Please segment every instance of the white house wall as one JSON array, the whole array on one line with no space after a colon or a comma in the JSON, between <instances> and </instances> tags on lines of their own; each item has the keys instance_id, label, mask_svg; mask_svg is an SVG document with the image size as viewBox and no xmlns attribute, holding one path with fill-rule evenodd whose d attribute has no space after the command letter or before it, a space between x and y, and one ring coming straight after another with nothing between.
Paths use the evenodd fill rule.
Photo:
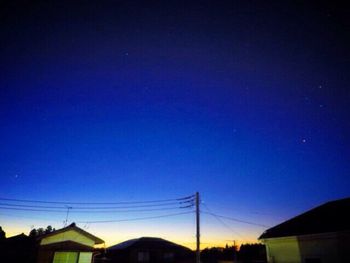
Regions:
<instances>
[{"instance_id":1,"label":"white house wall","mask_svg":"<svg viewBox=\"0 0 350 263\"><path fill-rule=\"evenodd\" d=\"M299 236L279 238L274 238L262 240L266 246L268 261L270 263L302 263L306 262L306 259L320 259L322 263L340 263L338 262L350 263L350 232L345 233L331 233Z\"/></svg>"},{"instance_id":2,"label":"white house wall","mask_svg":"<svg viewBox=\"0 0 350 263\"><path fill-rule=\"evenodd\" d=\"M318 258L322 260L322 263L329 263L340 262L338 258L339 254L338 247L338 241L337 236L333 235L308 235L299 237L299 243L301 254L303 260L310 258Z\"/></svg>"}]
</instances>

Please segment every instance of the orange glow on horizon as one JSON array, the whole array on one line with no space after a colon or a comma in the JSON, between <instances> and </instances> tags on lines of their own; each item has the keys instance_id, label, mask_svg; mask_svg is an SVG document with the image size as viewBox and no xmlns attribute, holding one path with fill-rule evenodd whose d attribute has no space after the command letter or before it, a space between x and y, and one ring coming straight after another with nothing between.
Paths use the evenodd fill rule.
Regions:
<instances>
[{"instance_id":1,"label":"orange glow on horizon","mask_svg":"<svg viewBox=\"0 0 350 263\"><path fill-rule=\"evenodd\" d=\"M195 228L193 222L186 223L180 222L163 222L165 221L154 224L120 224L98 225L94 224L88 225L78 224L79 227L105 241L105 247L107 247L132 239L143 237L155 237L162 238L194 250L196 247ZM242 244L251 243L257 243L258 232L254 231L245 231L244 236L238 236L221 229L215 225L207 225L209 224L203 226L201 236L201 250L210 247L218 247L233 246L233 239L238 247ZM33 227L37 228L40 227L46 228L46 226L50 224L46 222L45 223L32 220L27 220L24 225L22 221L11 220L1 224L2 228L6 233L6 237L9 237L23 233L28 235L32 228ZM62 223L58 224L51 224L53 228L58 229L62 228ZM238 230L242 234L242 230Z\"/></svg>"},{"instance_id":2,"label":"orange glow on horizon","mask_svg":"<svg viewBox=\"0 0 350 263\"><path fill-rule=\"evenodd\" d=\"M125 241L131 239L135 238L139 238L142 236L119 235L117 238L114 233L98 233L94 231L89 233L97 236L105 241L105 248ZM183 238L181 236L173 235L162 236L156 235L150 235L154 237L159 237L178 244L189 248L195 251L196 245L195 238L191 239ZM201 249L213 247L225 247L226 245L231 246L233 245L233 240L221 241L223 239L218 236L211 239L210 238L201 240ZM8 227L4 226L7 238L13 236L23 233L27 235L29 234L30 230L25 227ZM256 238L252 237L251 239L246 240L243 242L236 241L236 245L239 246L246 243L256 243L258 242Z\"/></svg>"}]
</instances>

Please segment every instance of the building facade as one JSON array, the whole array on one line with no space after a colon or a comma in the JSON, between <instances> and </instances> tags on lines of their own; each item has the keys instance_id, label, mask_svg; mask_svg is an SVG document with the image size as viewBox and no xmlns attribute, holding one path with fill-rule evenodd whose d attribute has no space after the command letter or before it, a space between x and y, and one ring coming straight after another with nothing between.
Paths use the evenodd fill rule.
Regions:
<instances>
[{"instance_id":1,"label":"building facade","mask_svg":"<svg viewBox=\"0 0 350 263\"><path fill-rule=\"evenodd\" d=\"M345 263L350 262L350 216L348 211L350 211L350 198L347 198L326 203L265 231L259 238L266 246L267 257L268 263Z\"/></svg>"}]
</instances>

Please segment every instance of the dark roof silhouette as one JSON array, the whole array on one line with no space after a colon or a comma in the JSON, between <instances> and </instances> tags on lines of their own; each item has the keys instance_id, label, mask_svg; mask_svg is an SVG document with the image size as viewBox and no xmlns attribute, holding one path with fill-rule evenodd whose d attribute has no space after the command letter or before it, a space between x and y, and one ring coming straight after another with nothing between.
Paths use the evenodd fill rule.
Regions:
<instances>
[{"instance_id":1,"label":"dark roof silhouette","mask_svg":"<svg viewBox=\"0 0 350 263\"><path fill-rule=\"evenodd\" d=\"M26 235L23 233L13 236L7 238L0 241L4 244L6 244L10 246L18 246L20 247L27 244L35 244L35 239Z\"/></svg>"},{"instance_id":2,"label":"dark roof silhouette","mask_svg":"<svg viewBox=\"0 0 350 263\"><path fill-rule=\"evenodd\" d=\"M93 235L78 227L77 227L75 223L72 223L66 227L56 230L47 234L45 234L38 236L39 241L40 240L47 237L70 230L74 230L87 237L95 241L95 244L101 244L105 242L101 239Z\"/></svg>"},{"instance_id":3,"label":"dark roof silhouette","mask_svg":"<svg viewBox=\"0 0 350 263\"><path fill-rule=\"evenodd\" d=\"M108 248L109 251L120 250L131 248L155 248L153 247L162 248L184 249L190 251L192 251L188 248L174 243L161 238L149 237L140 237L142 238L131 239L115 245Z\"/></svg>"},{"instance_id":4,"label":"dark roof silhouette","mask_svg":"<svg viewBox=\"0 0 350 263\"><path fill-rule=\"evenodd\" d=\"M23 233L22 233L20 234L6 238L7 241L14 241L14 242L22 240L27 240L31 238Z\"/></svg>"},{"instance_id":5,"label":"dark roof silhouette","mask_svg":"<svg viewBox=\"0 0 350 263\"><path fill-rule=\"evenodd\" d=\"M338 232L350 230L350 198L342 199L328 202L282 223L265 231L259 238L260 239L294 236L312 234Z\"/></svg>"}]
</instances>

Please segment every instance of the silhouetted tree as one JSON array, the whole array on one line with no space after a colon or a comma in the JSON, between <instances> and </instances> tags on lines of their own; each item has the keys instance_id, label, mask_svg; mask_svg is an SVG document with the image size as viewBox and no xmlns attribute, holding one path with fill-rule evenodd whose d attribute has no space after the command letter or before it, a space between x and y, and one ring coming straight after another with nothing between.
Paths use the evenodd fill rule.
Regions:
<instances>
[{"instance_id":1,"label":"silhouetted tree","mask_svg":"<svg viewBox=\"0 0 350 263\"><path fill-rule=\"evenodd\" d=\"M34 237L39 236L45 234L51 233L52 232L56 230L50 225L48 225L46 229L42 228L38 228L36 229L34 228L30 231L29 236Z\"/></svg>"},{"instance_id":2,"label":"silhouetted tree","mask_svg":"<svg viewBox=\"0 0 350 263\"><path fill-rule=\"evenodd\" d=\"M242 262L249 262L253 261L266 262L266 252L265 245L257 243L255 244L245 244L241 245L238 255L238 259Z\"/></svg>"},{"instance_id":3,"label":"silhouetted tree","mask_svg":"<svg viewBox=\"0 0 350 263\"><path fill-rule=\"evenodd\" d=\"M216 263L219 261L232 261L234 258L236 252L237 254L236 247L226 245L225 248L217 247L207 248L201 251L201 261L204 263Z\"/></svg>"},{"instance_id":4,"label":"silhouetted tree","mask_svg":"<svg viewBox=\"0 0 350 263\"><path fill-rule=\"evenodd\" d=\"M45 234L51 233L51 232L55 231L54 227L53 229L51 225L48 225L45 231Z\"/></svg>"},{"instance_id":5,"label":"silhouetted tree","mask_svg":"<svg viewBox=\"0 0 350 263\"><path fill-rule=\"evenodd\" d=\"M0 240L6 239L6 234L3 230L1 226L0 227Z\"/></svg>"},{"instance_id":6,"label":"silhouetted tree","mask_svg":"<svg viewBox=\"0 0 350 263\"><path fill-rule=\"evenodd\" d=\"M43 235L45 232L44 228L38 228L37 230L38 236Z\"/></svg>"},{"instance_id":7,"label":"silhouetted tree","mask_svg":"<svg viewBox=\"0 0 350 263\"><path fill-rule=\"evenodd\" d=\"M36 229L34 228L30 231L29 235L30 237L34 237L38 236L38 233Z\"/></svg>"}]
</instances>

